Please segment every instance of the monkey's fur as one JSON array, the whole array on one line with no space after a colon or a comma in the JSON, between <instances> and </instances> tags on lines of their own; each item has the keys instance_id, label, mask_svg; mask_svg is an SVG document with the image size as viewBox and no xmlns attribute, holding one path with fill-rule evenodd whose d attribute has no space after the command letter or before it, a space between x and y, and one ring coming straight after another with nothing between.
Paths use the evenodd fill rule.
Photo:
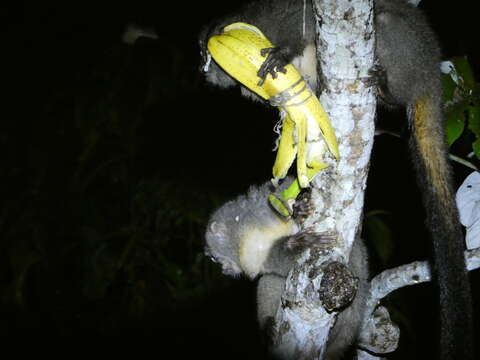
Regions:
<instances>
[{"instance_id":1,"label":"monkey's fur","mask_svg":"<svg viewBox=\"0 0 480 360\"><path fill-rule=\"evenodd\" d=\"M412 158L426 211L426 222L433 238L433 273L439 287L441 338L440 350L442 359L472 359L472 326L470 286L464 260L464 240L453 195L451 170L448 161L443 127L442 100L442 88L439 68L440 50L436 37L421 11L404 0L375 0L376 54L378 64L372 71L372 81L377 87L380 100L384 105L397 105L406 107L412 135L409 142ZM315 76L316 56L311 50L315 43L314 21L311 0L307 1L304 9L304 1L286 0L264 0L253 2L234 14L223 19L202 32L200 41L204 57L206 53L206 40L212 35L220 33L223 26L239 20L259 27L276 47L269 50L264 64L258 74L261 78L281 70L284 65L293 62L308 79L311 87L321 92L320 83ZM206 74L207 81L222 87L232 86L236 83L213 62ZM257 98L246 89L242 87L242 93L247 96Z\"/></svg>"},{"instance_id":2,"label":"monkey's fur","mask_svg":"<svg viewBox=\"0 0 480 360\"><path fill-rule=\"evenodd\" d=\"M299 232L299 227L294 220L281 217L268 204L268 195L274 190L269 182L258 187L252 185L246 194L228 202L214 212L209 221L206 233L206 253L212 260L221 264L223 272L228 275L237 276L243 273L251 279L259 278L257 290L257 313L260 326L265 329L271 326L284 289L286 276L303 250L319 248L325 249L332 245L332 235L303 232ZM327 347L327 359L335 359L342 355L348 347L354 344L362 324L364 307L368 290L368 268L366 250L361 240L356 240L352 250L348 266L350 270L359 280L358 290L352 304L339 313L335 325L331 331ZM290 176L284 183L291 183Z\"/></svg>"}]
</instances>

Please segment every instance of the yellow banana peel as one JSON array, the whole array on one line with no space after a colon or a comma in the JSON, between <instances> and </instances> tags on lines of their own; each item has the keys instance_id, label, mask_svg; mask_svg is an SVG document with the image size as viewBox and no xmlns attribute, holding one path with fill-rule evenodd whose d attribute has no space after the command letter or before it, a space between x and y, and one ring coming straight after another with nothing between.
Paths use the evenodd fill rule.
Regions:
<instances>
[{"instance_id":1,"label":"yellow banana peel","mask_svg":"<svg viewBox=\"0 0 480 360\"><path fill-rule=\"evenodd\" d=\"M268 197L269 202L274 209L280 214L286 217L292 216L293 212L293 208L292 206L295 202L296 198L302 189L298 179L295 179L290 186L285 189L279 194L271 193ZM325 165L314 162L312 167L307 169L307 176L309 181L322 169L326 167Z\"/></svg>"},{"instance_id":2,"label":"yellow banana peel","mask_svg":"<svg viewBox=\"0 0 480 360\"><path fill-rule=\"evenodd\" d=\"M255 93L279 107L281 111L285 113L282 126L282 132L275 162L273 168L273 182L277 184L280 179L284 178L293 162L297 156L297 172L298 184L303 188L308 186L311 179L322 169L328 166L322 162L326 147L318 144L324 142L332 155L338 160L339 154L336 136L327 116L318 99L306 83L297 69L291 64L285 65L286 73L277 72L277 76L274 80L269 73L262 85L258 85L258 70L266 59L261 54L261 49L275 47L261 31L253 25L239 22L231 24L225 27L220 35L212 36L207 43L208 50L214 60L231 76Z\"/></svg>"}]
</instances>

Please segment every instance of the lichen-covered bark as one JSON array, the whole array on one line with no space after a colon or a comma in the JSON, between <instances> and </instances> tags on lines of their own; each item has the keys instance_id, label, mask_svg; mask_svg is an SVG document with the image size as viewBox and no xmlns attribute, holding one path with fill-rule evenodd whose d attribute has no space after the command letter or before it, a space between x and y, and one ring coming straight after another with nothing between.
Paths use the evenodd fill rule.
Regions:
<instances>
[{"instance_id":1,"label":"lichen-covered bark","mask_svg":"<svg viewBox=\"0 0 480 360\"><path fill-rule=\"evenodd\" d=\"M314 179L312 198L316 212L305 222L305 226L317 232L332 231L338 233L338 244L332 251L325 254L305 254L298 267L294 268L287 281L286 288L276 319L274 350L277 355L285 359L322 359L328 334L334 320L335 313L327 313L322 306L318 293L323 274L321 264L334 261L346 264L353 241L360 232L365 187L374 133L374 120L376 103L372 88L367 87L363 81L368 75L368 70L373 66L374 58L373 16L371 0L350 1L346 0L314 0L317 16L317 56L324 80L320 100L329 115L338 139L341 159Z\"/></svg>"}]
</instances>

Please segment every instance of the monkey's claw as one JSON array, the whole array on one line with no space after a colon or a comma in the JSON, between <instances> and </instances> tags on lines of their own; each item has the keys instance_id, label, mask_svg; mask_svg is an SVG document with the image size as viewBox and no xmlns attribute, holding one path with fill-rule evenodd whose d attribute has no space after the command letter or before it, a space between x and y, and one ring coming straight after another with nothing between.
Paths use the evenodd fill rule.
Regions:
<instances>
[{"instance_id":1,"label":"monkey's claw","mask_svg":"<svg viewBox=\"0 0 480 360\"><path fill-rule=\"evenodd\" d=\"M378 63L374 63L376 64L368 71L369 77L363 80L366 86L374 87L376 94L379 98L385 105L394 106L396 103L395 97L391 94L388 85L388 79L386 70L383 66Z\"/></svg>"},{"instance_id":2,"label":"monkey's claw","mask_svg":"<svg viewBox=\"0 0 480 360\"><path fill-rule=\"evenodd\" d=\"M386 71L384 67L377 63L376 63L369 69L368 74L369 76L363 80L364 84L367 86L376 88L382 85L387 83L387 75Z\"/></svg>"},{"instance_id":3,"label":"monkey's claw","mask_svg":"<svg viewBox=\"0 0 480 360\"><path fill-rule=\"evenodd\" d=\"M296 221L303 222L309 216L314 212L314 208L311 202L311 188L305 188L297 197L295 203L293 206L293 217Z\"/></svg>"},{"instance_id":4,"label":"monkey's claw","mask_svg":"<svg viewBox=\"0 0 480 360\"><path fill-rule=\"evenodd\" d=\"M306 248L313 249L317 249L323 251L331 249L336 243L337 239L337 234L334 232L313 232L305 231L292 236L288 240L286 244L287 249L291 252L297 254L303 252Z\"/></svg>"},{"instance_id":5,"label":"monkey's claw","mask_svg":"<svg viewBox=\"0 0 480 360\"><path fill-rule=\"evenodd\" d=\"M284 51L279 47L274 47L270 48L265 48L261 49L260 53L263 57L267 56L266 60L263 63L257 73L257 75L260 79L257 86L262 86L268 74L270 74L274 80L278 77L277 72L281 72L285 74L287 71L284 67L289 63L284 55Z\"/></svg>"}]
</instances>

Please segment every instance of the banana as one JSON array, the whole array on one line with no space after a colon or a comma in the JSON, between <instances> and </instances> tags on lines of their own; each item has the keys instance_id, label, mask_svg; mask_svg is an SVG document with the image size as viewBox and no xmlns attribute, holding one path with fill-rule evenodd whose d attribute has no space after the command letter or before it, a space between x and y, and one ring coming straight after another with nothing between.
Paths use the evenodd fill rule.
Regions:
<instances>
[{"instance_id":1,"label":"banana","mask_svg":"<svg viewBox=\"0 0 480 360\"><path fill-rule=\"evenodd\" d=\"M269 202L274 209L281 215L288 217L293 214L293 206L292 206L295 202L296 198L302 189L298 179L295 179L290 186L278 194L273 193L268 196ZM311 168L307 168L307 176L310 181L321 170L327 166L324 164L319 164L314 161Z\"/></svg>"},{"instance_id":2,"label":"banana","mask_svg":"<svg viewBox=\"0 0 480 360\"><path fill-rule=\"evenodd\" d=\"M338 160L339 154L336 136L328 118L318 99L306 83L297 69L291 64L285 65L286 73L279 72L274 80L269 73L263 84L259 86L257 72L265 60L261 53L261 49L275 47L256 26L241 22L231 24L225 27L220 35L213 36L208 40L207 48L213 59L231 76L264 99L279 107L283 115L282 133L273 169L273 177L272 181L275 185L280 179L284 178L296 157L297 161L297 177L298 183L301 188L307 187L315 175L322 169L329 166L322 161L326 150L324 144L330 153Z\"/></svg>"}]
</instances>

